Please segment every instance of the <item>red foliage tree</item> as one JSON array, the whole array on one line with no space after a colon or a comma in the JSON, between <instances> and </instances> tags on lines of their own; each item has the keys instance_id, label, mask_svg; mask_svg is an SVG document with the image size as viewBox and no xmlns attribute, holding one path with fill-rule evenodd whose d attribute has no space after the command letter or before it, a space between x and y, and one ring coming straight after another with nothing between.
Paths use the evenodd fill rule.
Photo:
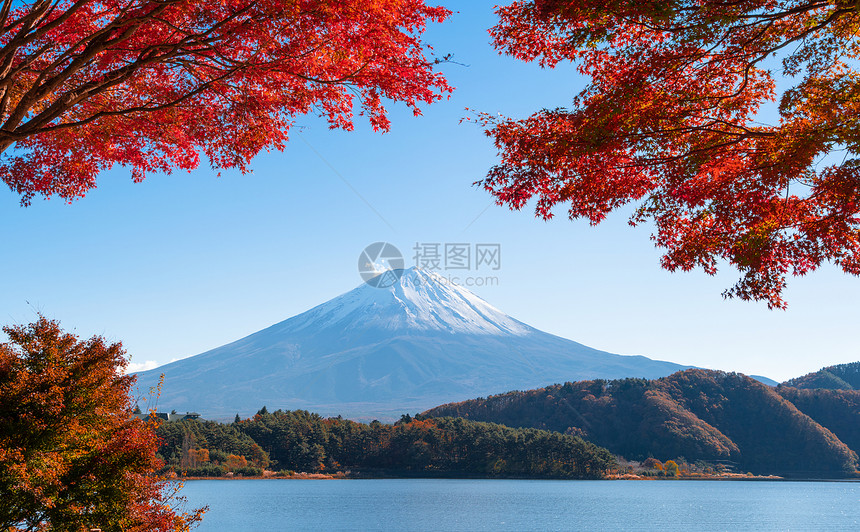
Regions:
<instances>
[{"instance_id":1,"label":"red foliage tree","mask_svg":"<svg viewBox=\"0 0 860 532\"><path fill-rule=\"evenodd\" d=\"M543 110L522 121L481 115L479 119L499 149L501 160L481 183L502 204L518 210L537 197L536 215L550 219L557 204L568 205L570 218L584 218L596 225L610 212L633 201L639 204L630 224L654 221L656 246L666 249L661 265L670 271L700 268L713 275L722 260L738 268L743 276L724 296L767 301L769 307L785 307L781 296L787 275L804 275L830 260L852 275L860 274L860 171L858 123L860 104L857 66L860 14L857 1L721 1L538 0L520 1L499 9L500 21L491 31L497 49L514 57L550 67L572 60L591 81L568 109ZM796 83L779 97L775 124L764 125L763 105L777 98L776 75Z\"/></svg>"},{"instance_id":2,"label":"red foliage tree","mask_svg":"<svg viewBox=\"0 0 860 532\"><path fill-rule=\"evenodd\" d=\"M127 363L120 344L107 345L100 336L83 341L61 331L58 323L41 318L31 325L3 328L12 343L0 345L0 498L0 530L87 530L99 528L105 531L186 531L202 517L203 509L184 514L176 508L183 503L177 495L178 484L160 480L152 474L163 464L156 456L158 441L150 424L132 416L129 390L135 378L121 373Z\"/></svg>"},{"instance_id":3,"label":"red foliage tree","mask_svg":"<svg viewBox=\"0 0 860 532\"><path fill-rule=\"evenodd\" d=\"M245 172L249 160L263 149L282 149L295 116L312 113L325 117L332 128L352 129L355 99L375 130L389 129L383 99L405 102L418 115L421 103L431 103L451 90L426 56L420 37L427 21L443 21L450 11L425 5L423 0L109 0L37 0L16 5L13 0L3 0L0 19L0 153L14 146L0 165L1 178L28 204L36 194L72 200L94 187L96 174L117 164L131 167L134 181L142 180L148 172L196 168L202 152L216 169L236 167Z\"/></svg>"}]
</instances>

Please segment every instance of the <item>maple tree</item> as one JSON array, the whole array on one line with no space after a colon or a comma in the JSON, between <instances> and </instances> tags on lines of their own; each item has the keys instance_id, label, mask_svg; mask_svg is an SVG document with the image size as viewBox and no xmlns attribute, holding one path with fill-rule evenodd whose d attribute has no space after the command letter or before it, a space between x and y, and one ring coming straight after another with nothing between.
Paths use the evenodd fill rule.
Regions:
<instances>
[{"instance_id":1,"label":"maple tree","mask_svg":"<svg viewBox=\"0 0 860 532\"><path fill-rule=\"evenodd\" d=\"M29 326L4 327L11 343L0 344L0 530L87 530L98 528L104 531L185 531L201 519L204 509L181 512L183 501L177 494L180 484L158 479L153 473L163 465L156 455L159 442L154 433L154 421L147 422L132 416L129 389L136 378L122 373L127 363L120 343L107 345L100 336L82 341L60 329L59 324L41 317Z\"/></svg>"},{"instance_id":2,"label":"maple tree","mask_svg":"<svg viewBox=\"0 0 860 532\"><path fill-rule=\"evenodd\" d=\"M549 68L570 60L590 81L567 108L545 109L523 120L479 114L476 118L499 149L500 161L479 184L496 197L498 203L519 210L536 197L536 216L551 218L555 207L565 204L571 219L583 218L596 225L613 211L633 202L637 207L629 223L654 222L654 243L665 250L661 266L671 271L701 268L712 276L725 261L739 269L743 277L723 296L766 301L770 308L786 306L782 294L788 275L803 275L830 261L854 276L860 273L860 158L860 88L857 69L860 4L855 0L820 1L602 0L523 0L497 9L501 21L490 31L498 51Z\"/></svg>"},{"instance_id":3,"label":"maple tree","mask_svg":"<svg viewBox=\"0 0 860 532\"><path fill-rule=\"evenodd\" d=\"M140 182L150 172L197 168L202 153L216 169L237 168L245 172L250 159L263 149L282 149L295 116L314 113L326 118L332 128L352 129L356 105L375 130L389 130L384 100L404 102L417 116L423 103L431 103L451 91L420 38L427 22L445 20L449 10L425 5L423 0L68 0L3 1L0 13L0 142L2 179L29 204L36 194L73 200L95 187L96 174L117 164L130 167L133 179Z\"/></svg>"}]
</instances>

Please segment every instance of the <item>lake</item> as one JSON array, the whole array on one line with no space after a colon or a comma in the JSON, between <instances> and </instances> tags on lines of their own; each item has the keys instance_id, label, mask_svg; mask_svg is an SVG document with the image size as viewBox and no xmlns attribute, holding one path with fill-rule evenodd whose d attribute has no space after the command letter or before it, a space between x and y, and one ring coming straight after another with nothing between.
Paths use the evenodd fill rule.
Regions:
<instances>
[{"instance_id":1,"label":"lake","mask_svg":"<svg viewBox=\"0 0 860 532\"><path fill-rule=\"evenodd\" d=\"M776 530L860 530L860 483L842 482L722 481L577 481L517 480L382 479L378 480L204 480L188 481L182 491L191 506L210 505L199 531L330 530Z\"/></svg>"}]
</instances>

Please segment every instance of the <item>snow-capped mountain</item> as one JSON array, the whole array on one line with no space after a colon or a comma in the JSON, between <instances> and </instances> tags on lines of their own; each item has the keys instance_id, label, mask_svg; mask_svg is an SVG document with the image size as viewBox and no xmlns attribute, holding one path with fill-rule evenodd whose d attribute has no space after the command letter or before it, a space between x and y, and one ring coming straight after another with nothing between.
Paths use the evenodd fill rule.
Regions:
<instances>
[{"instance_id":1,"label":"snow-capped mountain","mask_svg":"<svg viewBox=\"0 0 860 532\"><path fill-rule=\"evenodd\" d=\"M661 377L687 367L673 363L607 353L538 330L508 316L464 288L450 284L435 273L414 269L398 271L398 281L386 289L365 284L310 310L224 346L138 374L138 388L145 391L165 375L159 408L198 412L209 418L252 414L264 405L270 409L305 409L328 415L389 419L445 403L519 389L529 389L560 382L594 378Z\"/></svg>"},{"instance_id":2,"label":"snow-capped mountain","mask_svg":"<svg viewBox=\"0 0 860 532\"><path fill-rule=\"evenodd\" d=\"M377 288L366 284L282 323L295 331L310 328L314 330L331 327L364 331L371 329L412 334L428 331L485 335L498 335L511 334L521 336L535 330L508 316L464 288L451 284L443 277L428 271L413 268L408 270L401 270L396 273L398 281L389 288Z\"/></svg>"}]
</instances>

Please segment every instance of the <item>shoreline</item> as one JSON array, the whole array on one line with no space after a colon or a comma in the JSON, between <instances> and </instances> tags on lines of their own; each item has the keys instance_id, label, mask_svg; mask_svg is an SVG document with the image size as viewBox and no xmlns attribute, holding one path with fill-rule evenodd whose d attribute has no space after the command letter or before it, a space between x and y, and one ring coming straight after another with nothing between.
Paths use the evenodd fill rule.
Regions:
<instances>
[{"instance_id":1,"label":"shoreline","mask_svg":"<svg viewBox=\"0 0 860 532\"><path fill-rule=\"evenodd\" d=\"M773 475L755 475L751 476L739 474L716 476L653 477L637 475L609 475L600 479L575 479L536 477L491 477L454 475L450 476L364 475L358 475L339 472L334 474L312 473L298 473L291 476L269 475L247 476L186 477L166 478L164 480L177 481L216 480L232 481L239 480L384 480L407 479L411 480L422 479L469 480L536 480L559 481L594 480L603 481L733 481L737 482L748 481L756 482L769 481L792 482L860 482L860 479L844 478L789 478Z\"/></svg>"}]
</instances>

